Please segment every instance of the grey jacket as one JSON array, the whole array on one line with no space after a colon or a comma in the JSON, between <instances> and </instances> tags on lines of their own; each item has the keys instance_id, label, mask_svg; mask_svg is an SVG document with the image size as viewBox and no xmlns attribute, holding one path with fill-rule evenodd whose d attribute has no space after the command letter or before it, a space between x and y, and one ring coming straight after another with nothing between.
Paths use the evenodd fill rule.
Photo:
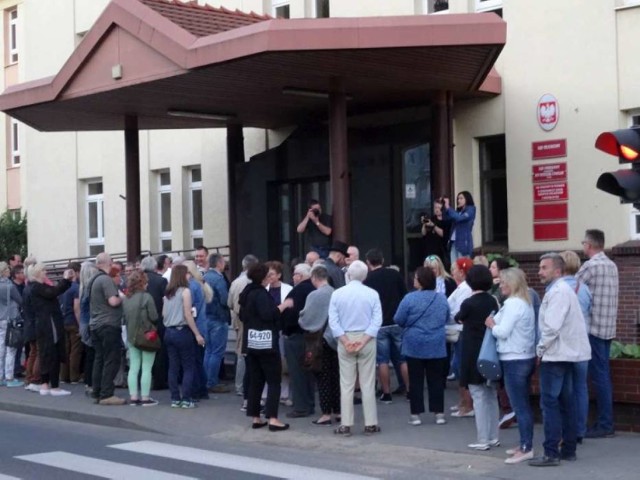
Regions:
<instances>
[{"instance_id":1,"label":"grey jacket","mask_svg":"<svg viewBox=\"0 0 640 480\"><path fill-rule=\"evenodd\" d=\"M330 301L334 288L329 285L325 285L309 294L306 300L305 307L299 314L298 322L301 328L309 332L316 332L324 328L328 320L328 311ZM323 337L329 346L337 351L337 341L333 336L330 328L326 328Z\"/></svg>"}]
</instances>

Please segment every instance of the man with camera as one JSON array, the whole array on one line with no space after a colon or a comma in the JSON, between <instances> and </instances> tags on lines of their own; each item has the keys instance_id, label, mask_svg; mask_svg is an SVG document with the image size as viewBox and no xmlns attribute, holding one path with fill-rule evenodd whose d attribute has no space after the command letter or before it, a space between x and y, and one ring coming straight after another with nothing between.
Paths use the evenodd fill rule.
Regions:
<instances>
[{"instance_id":1,"label":"man with camera","mask_svg":"<svg viewBox=\"0 0 640 480\"><path fill-rule=\"evenodd\" d=\"M306 233L308 243L310 250L317 252L321 258L325 259L329 253L329 248L331 244L332 224L332 220L331 216L323 213L320 203L315 199L310 200L308 210L305 216L299 224L296 231L301 234Z\"/></svg>"}]
</instances>

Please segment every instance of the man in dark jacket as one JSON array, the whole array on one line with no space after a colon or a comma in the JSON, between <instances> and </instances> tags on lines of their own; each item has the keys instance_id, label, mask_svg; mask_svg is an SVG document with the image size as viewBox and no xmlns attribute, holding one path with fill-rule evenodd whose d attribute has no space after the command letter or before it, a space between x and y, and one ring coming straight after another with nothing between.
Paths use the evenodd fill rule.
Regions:
<instances>
[{"instance_id":1,"label":"man in dark jacket","mask_svg":"<svg viewBox=\"0 0 640 480\"><path fill-rule=\"evenodd\" d=\"M292 307L282 311L282 323L284 339L284 351L289 371L290 383L290 390L293 403L293 410L287 413L287 417L292 418L306 417L313 414L315 405L314 378L311 372L307 371L302 368L305 347L304 332L298 323L299 313L305 306L307 297L315 288L310 280L311 268L305 263L295 265L293 276L294 287L286 298L292 300Z\"/></svg>"},{"instance_id":2,"label":"man in dark jacket","mask_svg":"<svg viewBox=\"0 0 640 480\"><path fill-rule=\"evenodd\" d=\"M141 268L146 273L148 281L147 291L153 298L159 317L157 325L160 337L163 338L165 328L162 321L163 300L168 282L155 270L163 270L165 261L163 257L162 264L152 256L147 256L141 262ZM166 389L168 376L168 354L163 341L161 351L157 352L152 370L152 374L153 386L155 390Z\"/></svg>"}]
</instances>

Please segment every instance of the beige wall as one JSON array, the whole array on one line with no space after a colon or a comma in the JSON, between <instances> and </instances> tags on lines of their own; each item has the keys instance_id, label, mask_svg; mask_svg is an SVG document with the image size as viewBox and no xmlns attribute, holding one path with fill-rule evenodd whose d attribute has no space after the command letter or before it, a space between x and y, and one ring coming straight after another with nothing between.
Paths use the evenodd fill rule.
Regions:
<instances>
[{"instance_id":1,"label":"beige wall","mask_svg":"<svg viewBox=\"0 0 640 480\"><path fill-rule=\"evenodd\" d=\"M618 51L617 66L619 77L619 86L620 110L637 109L640 105L640 62L638 62L640 41L640 4L633 7L618 10L616 13L617 27L617 45Z\"/></svg>"}]
</instances>

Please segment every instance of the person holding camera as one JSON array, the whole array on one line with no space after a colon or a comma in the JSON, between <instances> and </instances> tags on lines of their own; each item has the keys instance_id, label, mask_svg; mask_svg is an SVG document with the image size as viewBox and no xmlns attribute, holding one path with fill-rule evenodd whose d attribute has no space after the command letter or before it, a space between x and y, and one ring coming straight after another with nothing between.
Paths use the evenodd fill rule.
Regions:
<instances>
[{"instance_id":1,"label":"person holding camera","mask_svg":"<svg viewBox=\"0 0 640 480\"><path fill-rule=\"evenodd\" d=\"M438 256L443 262L447 271L450 269L450 262L448 250L448 242L450 231L451 221L444 218L443 211L443 204L442 199L436 199L434 202L433 216L422 215L421 220L422 225L421 232L424 238L424 258L434 255Z\"/></svg>"},{"instance_id":2,"label":"person holding camera","mask_svg":"<svg viewBox=\"0 0 640 480\"><path fill-rule=\"evenodd\" d=\"M450 219L453 223L451 228L450 243L450 256L452 264L457 259L461 257L471 257L473 253L473 243L472 232L476 214L476 207L471 193L467 191L461 191L456 198L457 208L453 209L450 204L450 200L447 196L442 198L445 218Z\"/></svg>"},{"instance_id":3,"label":"person holding camera","mask_svg":"<svg viewBox=\"0 0 640 480\"><path fill-rule=\"evenodd\" d=\"M329 253L329 248L331 244L332 224L332 217L322 212L322 208L318 200L312 199L309 203L308 211L297 227L297 232L300 234L306 233L308 243L310 250L317 252L322 259L326 259Z\"/></svg>"}]
</instances>

